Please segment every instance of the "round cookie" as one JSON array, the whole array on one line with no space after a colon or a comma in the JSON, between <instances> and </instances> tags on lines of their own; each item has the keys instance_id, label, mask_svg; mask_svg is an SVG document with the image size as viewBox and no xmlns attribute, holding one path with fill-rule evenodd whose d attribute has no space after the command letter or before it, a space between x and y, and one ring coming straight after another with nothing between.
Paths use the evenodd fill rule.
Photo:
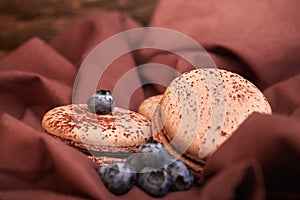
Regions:
<instances>
[{"instance_id":1,"label":"round cookie","mask_svg":"<svg viewBox=\"0 0 300 200\"><path fill-rule=\"evenodd\" d=\"M147 98L139 105L138 109L138 113L139 113L148 118L151 119L152 114L153 115L156 108L159 104L161 100L163 95L156 95Z\"/></svg>"},{"instance_id":2,"label":"round cookie","mask_svg":"<svg viewBox=\"0 0 300 200\"><path fill-rule=\"evenodd\" d=\"M45 132L61 140L71 146L75 147L85 153L90 154L99 159L99 164L107 164L119 158L123 158L136 151L140 145L151 138L151 123L149 119L138 113L117 107L110 114L102 115L95 114L89 111L86 104L72 104L54 108L45 114L42 120L42 126Z\"/></svg>"},{"instance_id":3,"label":"round cookie","mask_svg":"<svg viewBox=\"0 0 300 200\"><path fill-rule=\"evenodd\" d=\"M193 70L183 74L172 81L164 93L159 105L156 110L152 119L152 126L153 138L162 143L166 147L170 154L181 157L184 162L193 169L196 174L201 174L205 161L222 143L227 140L243 121L253 112L271 113L271 108L267 100L259 89L252 83L237 74L224 70L212 68L202 68Z\"/></svg>"}]
</instances>

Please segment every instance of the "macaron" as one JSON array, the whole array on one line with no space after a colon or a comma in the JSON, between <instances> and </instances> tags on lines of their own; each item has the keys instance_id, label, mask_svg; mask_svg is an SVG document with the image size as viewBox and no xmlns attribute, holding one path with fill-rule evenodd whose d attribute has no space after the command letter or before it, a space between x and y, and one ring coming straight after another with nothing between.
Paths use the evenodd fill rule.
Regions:
<instances>
[{"instance_id":1,"label":"macaron","mask_svg":"<svg viewBox=\"0 0 300 200\"><path fill-rule=\"evenodd\" d=\"M180 158L194 173L197 178L201 176L205 162L234 132L245 119L254 112L258 112L270 114L272 112L269 103L262 93L254 84L237 74L225 70L213 68L202 68L187 72L174 79L166 89L159 104L156 109L152 118L152 130L153 138L164 145L170 154Z\"/></svg>"},{"instance_id":2,"label":"macaron","mask_svg":"<svg viewBox=\"0 0 300 200\"><path fill-rule=\"evenodd\" d=\"M136 151L140 145L151 138L151 123L149 119L136 112L116 107L115 107L111 113L102 115L93 113L91 112L86 104L71 104L69 105L59 106L48 111L44 116L42 120L42 126L45 132L59 139L65 143L87 154L91 158L99 163L100 166L111 164L113 162L125 160L128 155Z\"/></svg>"},{"instance_id":3,"label":"macaron","mask_svg":"<svg viewBox=\"0 0 300 200\"><path fill-rule=\"evenodd\" d=\"M159 104L161 100L163 95L159 94L161 95L157 95L151 96L142 101L138 108L137 112L150 119L151 119L151 116L153 116L154 112Z\"/></svg>"}]
</instances>

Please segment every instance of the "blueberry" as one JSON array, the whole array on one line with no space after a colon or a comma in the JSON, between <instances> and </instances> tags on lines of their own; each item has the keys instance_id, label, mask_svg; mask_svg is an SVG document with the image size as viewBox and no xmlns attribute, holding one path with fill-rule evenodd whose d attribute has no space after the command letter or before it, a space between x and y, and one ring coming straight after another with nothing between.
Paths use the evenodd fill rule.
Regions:
<instances>
[{"instance_id":1,"label":"blueberry","mask_svg":"<svg viewBox=\"0 0 300 200\"><path fill-rule=\"evenodd\" d=\"M91 95L87 103L89 110L94 113L101 114L109 114L113 109L115 105L115 103L111 94L109 90L98 90L95 94Z\"/></svg>"},{"instance_id":2,"label":"blueberry","mask_svg":"<svg viewBox=\"0 0 300 200\"><path fill-rule=\"evenodd\" d=\"M156 169L158 168L145 167L139 174L137 180L137 186L138 186L147 193L153 196L157 197L161 197L167 194L172 184L170 175L169 174L164 168Z\"/></svg>"},{"instance_id":3,"label":"blueberry","mask_svg":"<svg viewBox=\"0 0 300 200\"><path fill-rule=\"evenodd\" d=\"M127 159L126 162L130 164L135 167L136 171L139 172L144 168L147 167L157 168L161 168L163 167L167 157L167 153L163 145L154 140L150 140L140 146L136 153L131 154Z\"/></svg>"},{"instance_id":4,"label":"blueberry","mask_svg":"<svg viewBox=\"0 0 300 200\"><path fill-rule=\"evenodd\" d=\"M194 182L194 178L192 174L186 166L182 161L178 159L173 157L170 157L166 160L168 160L165 165L164 168L170 174L172 181L171 191L172 190L180 191L182 190L186 190L190 188Z\"/></svg>"},{"instance_id":5,"label":"blueberry","mask_svg":"<svg viewBox=\"0 0 300 200\"><path fill-rule=\"evenodd\" d=\"M143 156L142 158L141 155L138 153L133 153L127 157L126 162L127 163L134 167L137 173L138 172L139 172L146 166L143 160Z\"/></svg>"},{"instance_id":6,"label":"blueberry","mask_svg":"<svg viewBox=\"0 0 300 200\"><path fill-rule=\"evenodd\" d=\"M102 167L97 170L97 171L101 178L104 184L110 191L116 195L120 195L124 194L130 190L133 186L135 184L136 178L136 173L133 167L127 163L120 162L116 162L107 167Z\"/></svg>"},{"instance_id":7,"label":"blueberry","mask_svg":"<svg viewBox=\"0 0 300 200\"><path fill-rule=\"evenodd\" d=\"M166 151L163 145L155 140L148 140L148 141L140 146L138 150L139 153L156 153L161 152L162 154L166 155Z\"/></svg>"}]
</instances>

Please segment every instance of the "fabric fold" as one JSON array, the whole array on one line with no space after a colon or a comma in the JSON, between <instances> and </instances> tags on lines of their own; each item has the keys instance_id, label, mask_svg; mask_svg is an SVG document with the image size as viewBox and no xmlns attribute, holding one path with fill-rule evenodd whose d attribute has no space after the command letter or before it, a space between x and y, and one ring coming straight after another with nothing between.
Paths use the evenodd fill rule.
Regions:
<instances>
[{"instance_id":1,"label":"fabric fold","mask_svg":"<svg viewBox=\"0 0 300 200\"><path fill-rule=\"evenodd\" d=\"M298 95L294 95L300 93L300 87L299 89L300 81L300 75L298 75L291 78L273 85L265 90L264 93L265 95L268 99L271 105L273 112L278 113L289 115L293 113L296 109L300 107L300 98Z\"/></svg>"},{"instance_id":2,"label":"fabric fold","mask_svg":"<svg viewBox=\"0 0 300 200\"><path fill-rule=\"evenodd\" d=\"M73 89L74 98L74 102L79 103L86 103L89 96L97 90L101 89L110 90L112 93L115 89L120 91L114 94L116 100L116 106L137 110L138 106L144 98L144 94L142 90L138 73L135 68L136 64L130 46L126 40L127 39L120 36L119 43L110 43L110 49L100 49L105 47L98 46L98 49L103 50L102 54L93 56L92 49L95 53L95 47L102 42L110 39L111 37L130 29L139 28L141 25L127 15L117 12L101 12L101 13L87 17L79 21L56 37L51 43L52 46L65 57L73 63L79 70L76 77L76 84ZM106 59L101 57L108 53L116 56L115 60L111 60L110 63L104 63L101 61ZM118 50L123 48L127 50L125 54L117 54ZM131 80L126 80L121 83L118 81L125 77L130 77ZM89 78L96 73L101 73L97 78ZM132 91L128 91L128 88L134 88L134 86L138 86ZM88 70L90 66L95 66L92 71ZM84 59L91 61L83 63ZM133 98L128 98L130 94ZM86 56L90 56L88 60Z\"/></svg>"},{"instance_id":3,"label":"fabric fold","mask_svg":"<svg viewBox=\"0 0 300 200\"><path fill-rule=\"evenodd\" d=\"M100 187L102 183L87 157L78 151L47 135L33 129L8 115L2 114L0 120L1 137L0 146L0 155L1 159L0 168L0 180L5 180L0 183L1 190L47 190L64 194L86 197L87 198L98 199L102 196ZM10 124L14 124L13 128Z\"/></svg>"},{"instance_id":4,"label":"fabric fold","mask_svg":"<svg viewBox=\"0 0 300 200\"><path fill-rule=\"evenodd\" d=\"M297 181L300 177L298 171L300 165L298 161L300 158L300 136L298 133L300 126L297 120L283 115L269 115L254 113L239 127L230 139L226 141L206 163L204 171L205 177L209 178L215 174L219 173L237 163L245 159L255 159L261 166L265 181L266 195L267 199L276 199L276 197L268 193L268 191L276 190L288 193L295 190L299 191L300 189L297 185Z\"/></svg>"},{"instance_id":5,"label":"fabric fold","mask_svg":"<svg viewBox=\"0 0 300 200\"><path fill-rule=\"evenodd\" d=\"M239 162L237 162L233 165L223 170L219 173L212 176L210 180L205 182L205 184L201 190L200 197L199 199L221 199L249 199L254 200L264 199L265 197L264 180L260 165L257 161L249 159L249 160L246 159Z\"/></svg>"},{"instance_id":6,"label":"fabric fold","mask_svg":"<svg viewBox=\"0 0 300 200\"><path fill-rule=\"evenodd\" d=\"M282 81L299 73L298 61L299 55L299 42L300 38L299 34L300 28L298 20L300 13L296 11L299 7L299 2L295 1L287 2L283 0L269 1L248 1L228 0L218 3L209 0L201 1L193 0L188 3L181 1L174 1L171 3L166 0L162 0L148 25L173 29L188 35L197 41L209 52L218 53L216 47L220 47L225 50L235 55L244 64L243 68L249 68L254 74L252 80L262 90L275 83ZM231 67L223 63L219 63L218 67ZM249 71L246 69L238 69L238 73ZM241 74L247 75L246 72Z\"/></svg>"}]
</instances>

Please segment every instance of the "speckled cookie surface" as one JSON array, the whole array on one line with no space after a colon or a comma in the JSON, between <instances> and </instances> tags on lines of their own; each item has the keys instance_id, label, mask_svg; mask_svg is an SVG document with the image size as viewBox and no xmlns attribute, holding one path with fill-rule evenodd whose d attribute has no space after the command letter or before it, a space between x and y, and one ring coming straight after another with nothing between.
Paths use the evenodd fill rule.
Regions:
<instances>
[{"instance_id":1,"label":"speckled cookie surface","mask_svg":"<svg viewBox=\"0 0 300 200\"><path fill-rule=\"evenodd\" d=\"M196 162L200 162L212 154L238 127L252 112L271 113L271 108L261 91L250 82L237 74L227 71L218 69L208 68L206 69L198 69L185 73L171 82L163 95L160 105L155 112L155 119L152 124L153 137L159 141L168 141L168 145L172 147L179 155L183 154Z\"/></svg>"},{"instance_id":2,"label":"speckled cookie surface","mask_svg":"<svg viewBox=\"0 0 300 200\"><path fill-rule=\"evenodd\" d=\"M151 124L149 119L135 112L116 107L112 113L105 115L98 115L90 112L86 104L75 104L71 105L68 105L57 107L47 112L44 116L42 121L42 125L45 131L49 134L59 138L68 144L75 147L92 151L105 152L134 152L137 148L151 137Z\"/></svg>"},{"instance_id":3,"label":"speckled cookie surface","mask_svg":"<svg viewBox=\"0 0 300 200\"><path fill-rule=\"evenodd\" d=\"M159 134L155 134L155 135L154 139L160 142L166 149L169 154L179 159L184 162L191 171L196 179L200 179L203 173L203 167L205 163L205 161L196 159L192 159L185 155L186 154L181 154L176 151L174 147L170 144L170 142L165 135L167 134L165 131L165 129L161 128ZM154 114L152 123L157 125L159 125L155 127L157 128L162 125L161 117L159 116L160 114L160 112L155 112ZM159 107L156 109L160 109Z\"/></svg>"},{"instance_id":4,"label":"speckled cookie surface","mask_svg":"<svg viewBox=\"0 0 300 200\"><path fill-rule=\"evenodd\" d=\"M139 113L148 118L151 119L152 116L156 108L159 104L161 100L163 95L157 95L146 98L139 106L138 109L138 113Z\"/></svg>"}]
</instances>

